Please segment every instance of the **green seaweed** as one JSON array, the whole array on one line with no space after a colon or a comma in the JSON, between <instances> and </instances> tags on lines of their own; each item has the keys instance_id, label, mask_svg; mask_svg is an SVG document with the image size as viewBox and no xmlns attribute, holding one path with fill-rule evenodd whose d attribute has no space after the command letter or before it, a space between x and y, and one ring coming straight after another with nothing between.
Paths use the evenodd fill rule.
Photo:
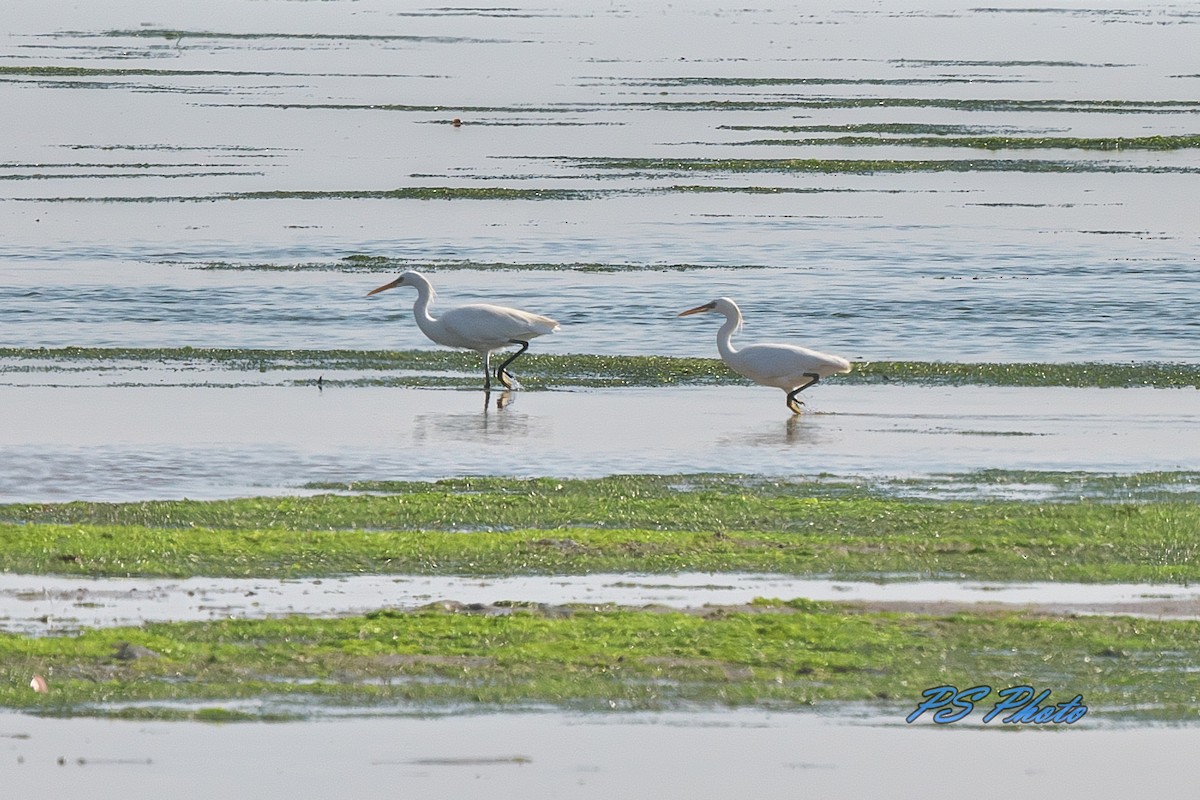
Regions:
<instances>
[{"instance_id":1,"label":"green seaweed","mask_svg":"<svg viewBox=\"0 0 1200 800\"><path fill-rule=\"evenodd\" d=\"M583 200L603 196L604 192L597 190L538 188L519 188L495 186L416 186L385 190L274 190L220 193L204 195L112 196L89 196L37 198L35 202L77 202L122 203L247 201L282 200L463 200Z\"/></svg>"},{"instance_id":2,"label":"green seaweed","mask_svg":"<svg viewBox=\"0 0 1200 800\"><path fill-rule=\"evenodd\" d=\"M838 125L824 124L796 125L722 125L716 127L721 130L748 131L768 131L782 133L793 133L892 134L914 136L960 136L1011 135L1021 132L1014 127L912 123L847 123Z\"/></svg>"},{"instance_id":3,"label":"green seaweed","mask_svg":"<svg viewBox=\"0 0 1200 800\"><path fill-rule=\"evenodd\" d=\"M957 136L895 137L845 136L826 138L786 139L763 139L732 143L745 146L795 146L799 147L826 146L860 147L865 146L950 147L989 150L1059 149L1076 150L1123 151L1132 150L1167 151L1200 148L1200 135L1158 135L1138 137L1108 137L1098 138L1047 136L1007 136Z\"/></svg>"},{"instance_id":4,"label":"green seaweed","mask_svg":"<svg viewBox=\"0 0 1200 800\"><path fill-rule=\"evenodd\" d=\"M961 76L939 75L937 76L892 78L806 77L687 77L619 80L619 84L625 86L660 88L723 87L787 87L810 86L906 86L963 84L1013 83L1020 78L985 78L977 76Z\"/></svg>"},{"instance_id":5,"label":"green seaweed","mask_svg":"<svg viewBox=\"0 0 1200 800\"><path fill-rule=\"evenodd\" d=\"M697 612L609 607L493 607L474 610L447 603L409 612L388 610L339 619L226 620L85 631L75 635L37 638L0 633L0 707L51 715L188 718L226 722L257 718L255 700L264 719L281 717L273 708L290 707L295 715L319 715L327 709L400 714L442 709L551 707L599 711L648 709L756 707L783 710L859 703L894 713L898 721L919 704L923 688L964 681L998 687L1028 684L1056 689L1051 705L1078 694L1092 717L1197 722L1195 699L1200 691L1200 623L1094 617L1062 618L1015 613L897 614L808 601L763 600L747 607L707 609ZM28 691L28 675L45 675L49 692ZM119 658L130 647L143 648L144 658ZM199 704L191 712L179 704Z\"/></svg>"},{"instance_id":6,"label":"green seaweed","mask_svg":"<svg viewBox=\"0 0 1200 800\"><path fill-rule=\"evenodd\" d=\"M751 173L764 172L787 173L856 174L939 172L1106 173L1200 173L1200 168L1162 165L1137 165L1108 162L1090 162L1038 159L835 159L813 158L621 158L599 157L573 158L551 157L579 168L614 170L649 173Z\"/></svg>"},{"instance_id":7,"label":"green seaweed","mask_svg":"<svg viewBox=\"0 0 1200 800\"><path fill-rule=\"evenodd\" d=\"M355 273L373 273L409 270L455 271L460 270L483 271L564 271L589 273L604 272L649 271L677 272L710 269L766 269L764 265L737 265L661 263L543 262L487 262L453 259L422 259L362 254L353 254L334 261L291 263L263 263L216 261L199 262L165 261L160 263L178 265L195 269L241 271L305 271Z\"/></svg>"},{"instance_id":8,"label":"green seaweed","mask_svg":"<svg viewBox=\"0 0 1200 800\"><path fill-rule=\"evenodd\" d=\"M412 385L430 382L435 376L397 373L440 373L437 377L455 385L473 385L478 368L477 357L469 352L450 350L367 351L359 350L278 350L180 347L172 348L106 348L84 347L44 348L0 347L0 373L42 371L49 373L69 368L91 367L98 370L118 366L130 366L236 370L256 374L255 383L261 382L263 372L300 370L365 371L381 373L374 376L329 377L329 385ZM901 385L1129 388L1140 387L1173 388L1200 387L1200 364L1162 363L980 363L879 361L854 363L852 373L831 379L849 385L897 384ZM532 388L554 386L649 386L746 384L746 380L713 358L579 354L536 354L523 357L521 377ZM354 262L372 268L389 264L365 258Z\"/></svg>"},{"instance_id":9,"label":"green seaweed","mask_svg":"<svg viewBox=\"0 0 1200 800\"><path fill-rule=\"evenodd\" d=\"M185 40L245 41L276 40L368 42L400 42L453 44L468 43L496 43L505 40L450 36L435 36L404 34L337 33L240 32L177 29L144 27L132 29L113 29L100 32L88 31L70 31L55 34L56 36L159 39L178 42Z\"/></svg>"},{"instance_id":10,"label":"green seaweed","mask_svg":"<svg viewBox=\"0 0 1200 800\"><path fill-rule=\"evenodd\" d=\"M740 111L806 109L858 109L923 108L983 113L1044 113L1170 114L1193 113L1200 108L1200 101L1190 100L1047 99L923 98L916 97L851 96L843 97L794 98L783 100L693 100L645 101L626 104L627 106L676 111Z\"/></svg>"},{"instance_id":11,"label":"green seaweed","mask_svg":"<svg viewBox=\"0 0 1200 800\"><path fill-rule=\"evenodd\" d=\"M260 77L298 76L302 73L286 73L269 71L219 70L192 70L153 68L140 67L132 68L66 66L58 65L0 65L0 76L11 76L49 78L70 77L180 77L215 76Z\"/></svg>"},{"instance_id":12,"label":"green seaweed","mask_svg":"<svg viewBox=\"0 0 1200 800\"><path fill-rule=\"evenodd\" d=\"M216 576L324 576L363 573L507 575L606 572L752 572L868 578L900 575L929 578L1109 582L1186 582L1200 579L1200 511L1194 491L1173 496L1173 490L1193 483L1195 475L1183 474L1094 480L1051 475L1043 480L1059 484L1058 500L927 499L913 493L933 494L956 481L931 481L929 486L876 487L850 480L782 481L740 476L621 476L592 480L465 478L435 483L352 483L321 486L345 493L208 501L0 505L0 556L8 569L30 574ZM958 479L996 486L1042 480L1035 475L994 475Z\"/></svg>"}]
</instances>

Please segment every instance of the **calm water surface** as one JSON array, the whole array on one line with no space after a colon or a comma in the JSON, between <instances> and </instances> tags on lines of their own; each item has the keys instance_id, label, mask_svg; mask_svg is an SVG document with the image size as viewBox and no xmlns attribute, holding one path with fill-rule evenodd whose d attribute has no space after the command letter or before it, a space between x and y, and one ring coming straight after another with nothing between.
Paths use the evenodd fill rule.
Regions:
<instances>
[{"instance_id":1,"label":"calm water surface","mask_svg":"<svg viewBox=\"0 0 1200 800\"><path fill-rule=\"evenodd\" d=\"M182 798L203 798L254 789L257 796L273 798L320 795L390 798L404 792L437 799L483 794L491 798L646 796L714 798L751 794L762 798L791 798L805 794L919 798L956 795L964 785L977 785L976 796L992 799L1032 793L1074 794L1083 791L1091 798L1124 798L1144 793L1146 776L1155 775L1155 798L1191 798L1200 772L1193 757L1197 734L1188 728L1096 728L1090 714L1069 730L1038 729L999 735L980 726L903 725L901 716L829 716L734 710L717 713L613 714L530 713L410 718L333 720L296 724L214 724L42 719L0 714L0 752L9 788L20 796L85 794L95 800L164 794ZM930 752L937 752L938 770L929 770Z\"/></svg>"},{"instance_id":2,"label":"calm water surface","mask_svg":"<svg viewBox=\"0 0 1200 800\"><path fill-rule=\"evenodd\" d=\"M990 469L1125 472L1200 470L1200 392L1194 390L847 387L831 384L812 391L806 415L791 418L780 390L742 386L514 393L509 406L497 411L495 394L485 408L482 392L393 388L317 389L313 387L153 387L3 388L7 412L0 420L6 456L0 463L0 501L130 500L185 497L196 499L301 491L308 482L349 483L365 480L426 480L464 474L597 477L617 473L736 472L786 477L824 475L902 478Z\"/></svg>"},{"instance_id":3,"label":"calm water surface","mask_svg":"<svg viewBox=\"0 0 1200 800\"><path fill-rule=\"evenodd\" d=\"M138 626L149 622L194 621L309 615L330 616L367 613L382 608L410 609L442 601L484 605L516 600L526 603L658 606L683 609L714 605L737 606L761 598L773 598L866 603L875 608L915 610L925 613L951 613L962 608L990 607L1014 611L1032 610L1062 614L1120 614L1162 619L1200 619L1200 588L1174 585L1125 584L995 583L901 580L874 582L798 578L790 575L686 573L660 575L606 574L499 577L360 575L318 579L125 578L105 579L0 573L0 631L30 635L60 635L84 628Z\"/></svg>"}]
</instances>

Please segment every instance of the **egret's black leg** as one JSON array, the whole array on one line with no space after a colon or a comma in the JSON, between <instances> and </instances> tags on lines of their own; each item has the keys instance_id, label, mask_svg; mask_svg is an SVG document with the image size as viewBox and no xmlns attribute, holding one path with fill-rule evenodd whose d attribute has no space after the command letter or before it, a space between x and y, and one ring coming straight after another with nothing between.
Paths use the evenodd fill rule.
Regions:
<instances>
[{"instance_id":1,"label":"egret's black leg","mask_svg":"<svg viewBox=\"0 0 1200 800\"><path fill-rule=\"evenodd\" d=\"M812 378L809 382L793 390L787 394L787 407L796 414L801 413L801 406L804 404L796 398L799 393L817 383L820 378L820 374L810 372L802 374L806 377Z\"/></svg>"},{"instance_id":2,"label":"egret's black leg","mask_svg":"<svg viewBox=\"0 0 1200 800\"><path fill-rule=\"evenodd\" d=\"M485 393L490 392L491 387L490 370L490 351L488 351L483 353L483 366L485 382L484 387Z\"/></svg>"},{"instance_id":3,"label":"egret's black leg","mask_svg":"<svg viewBox=\"0 0 1200 800\"><path fill-rule=\"evenodd\" d=\"M802 402L798 401L795 396L801 390L795 390L787 394L787 406L794 414L798 414L802 413Z\"/></svg>"},{"instance_id":4,"label":"egret's black leg","mask_svg":"<svg viewBox=\"0 0 1200 800\"><path fill-rule=\"evenodd\" d=\"M512 343L521 345L520 349L501 364L496 371L496 378L508 389L513 388L512 375L507 372L507 367L528 349L529 345L529 341L512 340Z\"/></svg>"}]
</instances>

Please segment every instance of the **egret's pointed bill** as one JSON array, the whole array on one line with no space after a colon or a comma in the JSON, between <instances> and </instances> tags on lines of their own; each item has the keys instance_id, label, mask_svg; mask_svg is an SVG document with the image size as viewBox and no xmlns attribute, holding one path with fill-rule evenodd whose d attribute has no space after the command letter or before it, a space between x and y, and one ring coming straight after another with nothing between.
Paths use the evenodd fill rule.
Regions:
<instances>
[{"instance_id":1,"label":"egret's pointed bill","mask_svg":"<svg viewBox=\"0 0 1200 800\"><path fill-rule=\"evenodd\" d=\"M713 310L715 306L715 301L678 313L677 317L681 317Z\"/></svg>"},{"instance_id":2,"label":"egret's pointed bill","mask_svg":"<svg viewBox=\"0 0 1200 800\"><path fill-rule=\"evenodd\" d=\"M378 287L368 292L367 297L395 287L400 285L403 276L386 284Z\"/></svg>"}]
</instances>

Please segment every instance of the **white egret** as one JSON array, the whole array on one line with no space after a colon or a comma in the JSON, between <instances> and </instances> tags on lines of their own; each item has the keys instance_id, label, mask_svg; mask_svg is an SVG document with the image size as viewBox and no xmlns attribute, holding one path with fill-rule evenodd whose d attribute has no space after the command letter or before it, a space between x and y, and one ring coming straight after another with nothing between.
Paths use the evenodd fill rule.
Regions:
<instances>
[{"instance_id":1,"label":"white egret","mask_svg":"<svg viewBox=\"0 0 1200 800\"><path fill-rule=\"evenodd\" d=\"M743 319L739 308L733 300L723 297L703 305L681 312L678 317L714 311L725 316L726 320L717 333L718 349L723 362L736 372L759 384L783 389L787 395L787 407L798 415L802 405L796 396L825 377L839 373L849 373L852 367L846 359L793 345L772 343L750 345L736 351L731 343L732 334L742 327Z\"/></svg>"},{"instance_id":2,"label":"white egret","mask_svg":"<svg viewBox=\"0 0 1200 800\"><path fill-rule=\"evenodd\" d=\"M400 286L413 286L418 293L413 309L417 325L426 336L436 343L444 346L474 350L482 355L486 390L491 389L490 356L493 351L512 345L519 345L520 349L506 360L495 371L496 378L508 389L513 387L512 376L507 370L508 366L527 349L532 338L553 332L560 327L556 321L547 317L507 307L489 304L470 304L451 309L436 318L430 315L429 308L436 293L426 276L414 271L407 271L391 282L369 292L368 296Z\"/></svg>"}]
</instances>

